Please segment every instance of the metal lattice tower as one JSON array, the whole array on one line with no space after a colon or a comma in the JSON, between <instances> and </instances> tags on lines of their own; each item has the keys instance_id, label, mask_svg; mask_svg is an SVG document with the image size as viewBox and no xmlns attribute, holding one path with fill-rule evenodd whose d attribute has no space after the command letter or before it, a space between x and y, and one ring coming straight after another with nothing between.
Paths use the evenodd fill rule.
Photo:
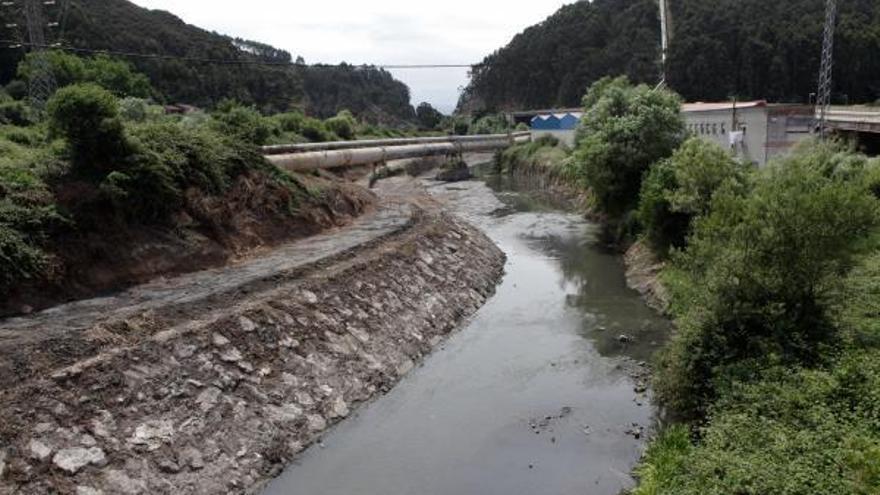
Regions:
<instances>
[{"instance_id":1,"label":"metal lattice tower","mask_svg":"<svg viewBox=\"0 0 880 495\"><path fill-rule=\"evenodd\" d=\"M824 138L826 134L826 121L829 108L831 104L833 76L833 63L835 32L837 17L837 0L826 0L827 2L821 65L816 104L818 116L817 117L820 135Z\"/></svg>"},{"instance_id":2,"label":"metal lattice tower","mask_svg":"<svg viewBox=\"0 0 880 495\"><path fill-rule=\"evenodd\" d=\"M29 85L29 94L32 106L39 110L43 110L47 101L56 90L56 82L46 52L48 46L44 29L48 26L43 10L44 5L54 5L55 1L33 0L24 0L23 10L26 22L28 39L31 55L31 71Z\"/></svg>"}]
</instances>

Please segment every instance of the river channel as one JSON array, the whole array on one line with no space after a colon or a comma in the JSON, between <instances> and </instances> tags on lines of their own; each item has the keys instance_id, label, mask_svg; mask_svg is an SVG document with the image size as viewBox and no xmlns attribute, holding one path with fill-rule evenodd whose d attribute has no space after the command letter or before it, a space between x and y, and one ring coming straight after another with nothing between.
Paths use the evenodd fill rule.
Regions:
<instances>
[{"instance_id":1,"label":"river channel","mask_svg":"<svg viewBox=\"0 0 880 495\"><path fill-rule=\"evenodd\" d=\"M630 474L640 456L657 413L641 377L639 363L647 361L669 333L670 324L646 306L637 293L626 287L622 261L600 244L600 227L504 180L493 178L452 184L426 183L432 194L448 203L451 210L483 229L508 255L506 274L495 295L466 326L387 395L367 405L325 435L264 491L269 495L617 495L634 484Z\"/></svg>"}]
</instances>

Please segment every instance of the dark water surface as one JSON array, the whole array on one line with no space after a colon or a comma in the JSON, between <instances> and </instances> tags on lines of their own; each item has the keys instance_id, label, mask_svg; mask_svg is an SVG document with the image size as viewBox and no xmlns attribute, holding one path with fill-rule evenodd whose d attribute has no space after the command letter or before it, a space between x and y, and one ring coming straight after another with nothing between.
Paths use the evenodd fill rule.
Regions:
<instances>
[{"instance_id":1,"label":"dark water surface","mask_svg":"<svg viewBox=\"0 0 880 495\"><path fill-rule=\"evenodd\" d=\"M328 433L320 444L308 450L265 490L267 494L316 495L614 495L633 484L629 473L641 454L646 438L632 435L631 430L650 426L656 413L648 397L635 391L640 384L625 371L632 361L647 360L667 336L670 324L646 307L635 292L626 288L622 262L599 245L599 227L501 182L475 181L451 185L430 184L431 192L449 201L452 209L483 229L508 255L507 273L496 294L471 322L387 395L366 406ZM621 334L635 338L631 343L620 343Z\"/></svg>"}]
</instances>

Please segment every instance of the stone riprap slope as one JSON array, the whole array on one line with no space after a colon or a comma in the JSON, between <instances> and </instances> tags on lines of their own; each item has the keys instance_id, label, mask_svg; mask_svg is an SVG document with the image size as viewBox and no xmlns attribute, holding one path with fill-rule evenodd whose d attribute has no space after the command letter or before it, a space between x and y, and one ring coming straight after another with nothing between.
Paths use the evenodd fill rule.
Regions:
<instances>
[{"instance_id":1,"label":"stone riprap slope","mask_svg":"<svg viewBox=\"0 0 880 495\"><path fill-rule=\"evenodd\" d=\"M93 493L235 493L255 491L331 425L350 414L355 406L389 389L487 300L503 273L504 255L484 234L453 216L432 209L418 210L407 228L343 256L300 269L296 277L282 278L275 287L262 283L257 291L241 290L236 296L197 307L185 318L157 310L102 323L78 333L84 348L99 348L101 352L73 360L80 347L71 341L51 350L65 366L25 375L18 383L6 384L0 393L0 494ZM29 357L6 354L3 360L24 362Z\"/></svg>"}]
</instances>

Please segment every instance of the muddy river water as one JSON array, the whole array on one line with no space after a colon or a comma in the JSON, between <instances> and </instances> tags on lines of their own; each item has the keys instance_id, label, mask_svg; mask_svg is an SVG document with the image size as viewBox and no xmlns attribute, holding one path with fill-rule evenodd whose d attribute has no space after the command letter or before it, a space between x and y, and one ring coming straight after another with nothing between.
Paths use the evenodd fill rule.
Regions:
<instances>
[{"instance_id":1,"label":"muddy river water","mask_svg":"<svg viewBox=\"0 0 880 495\"><path fill-rule=\"evenodd\" d=\"M429 183L429 191L448 202L451 209L484 230L508 255L506 274L495 296L475 316L471 322L385 396L363 407L308 450L264 491L271 495L616 495L634 483L629 473L639 458L656 411L638 375L638 362L647 360L667 336L670 324L650 310L635 292L626 287L622 262L599 244L599 227L499 179L451 184Z\"/></svg>"}]
</instances>

